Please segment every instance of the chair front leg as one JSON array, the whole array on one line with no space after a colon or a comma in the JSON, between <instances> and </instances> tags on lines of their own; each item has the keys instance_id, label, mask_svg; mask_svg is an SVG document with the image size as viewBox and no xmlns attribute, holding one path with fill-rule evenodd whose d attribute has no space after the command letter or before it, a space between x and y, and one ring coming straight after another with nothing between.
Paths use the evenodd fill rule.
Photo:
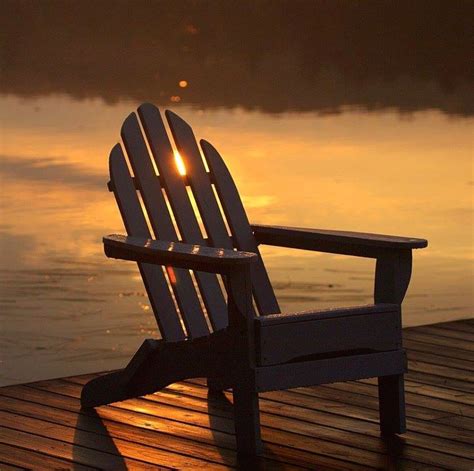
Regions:
<instances>
[{"instance_id":1,"label":"chair front leg","mask_svg":"<svg viewBox=\"0 0 474 471\"><path fill-rule=\"evenodd\" d=\"M233 388L234 416L236 437L237 449L238 453L244 455L257 455L261 453L262 449L262 445L260 431L259 400L255 382L255 373L248 370L246 375L244 371L236 378L236 382Z\"/></svg>"},{"instance_id":2,"label":"chair front leg","mask_svg":"<svg viewBox=\"0 0 474 471\"><path fill-rule=\"evenodd\" d=\"M411 250L401 250L378 258L376 264L375 289L374 295L375 303L392 303L401 305L407 290L410 281L412 268L412 255ZM406 430L404 374L378 377L380 427L382 434L403 434Z\"/></svg>"},{"instance_id":3,"label":"chair front leg","mask_svg":"<svg viewBox=\"0 0 474 471\"><path fill-rule=\"evenodd\" d=\"M234 364L230 366L234 369L232 382L234 403L234 414L237 450L240 455L255 455L260 454L262 447L260 428L259 406L255 375L255 356L254 323L252 305L251 279L249 267L243 267L228 274L228 295L229 327L234 337Z\"/></svg>"},{"instance_id":4,"label":"chair front leg","mask_svg":"<svg viewBox=\"0 0 474 471\"><path fill-rule=\"evenodd\" d=\"M395 375L380 377L378 379L379 407L380 421L380 429L383 435L402 434L406 432L405 402L404 381L404 374Z\"/></svg>"}]
</instances>

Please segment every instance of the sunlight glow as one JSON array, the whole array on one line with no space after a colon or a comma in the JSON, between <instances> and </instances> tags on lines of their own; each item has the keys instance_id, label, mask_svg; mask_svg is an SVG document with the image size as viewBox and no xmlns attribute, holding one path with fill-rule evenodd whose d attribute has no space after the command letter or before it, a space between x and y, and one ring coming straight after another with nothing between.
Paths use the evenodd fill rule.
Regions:
<instances>
[{"instance_id":1,"label":"sunlight glow","mask_svg":"<svg viewBox=\"0 0 474 471\"><path fill-rule=\"evenodd\" d=\"M166 269L169 279L172 285L175 285L177 280L176 281L176 276L174 271L173 268L174 267L167 266Z\"/></svg>"},{"instance_id":2,"label":"sunlight glow","mask_svg":"<svg viewBox=\"0 0 474 471\"><path fill-rule=\"evenodd\" d=\"M174 156L178 171L182 176L186 175L186 169L183 160L178 151L174 151Z\"/></svg>"}]
</instances>

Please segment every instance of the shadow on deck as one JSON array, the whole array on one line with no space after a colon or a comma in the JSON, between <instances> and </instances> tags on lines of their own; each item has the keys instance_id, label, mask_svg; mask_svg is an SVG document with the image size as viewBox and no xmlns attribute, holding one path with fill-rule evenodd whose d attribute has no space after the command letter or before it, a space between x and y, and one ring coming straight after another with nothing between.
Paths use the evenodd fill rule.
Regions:
<instances>
[{"instance_id":1,"label":"shadow on deck","mask_svg":"<svg viewBox=\"0 0 474 471\"><path fill-rule=\"evenodd\" d=\"M203 380L191 380L174 384L159 393L98 408L96 412L81 411L79 400L82 385L97 374L78 376L0 388L0 470L24 468L45 469L189 469L239 468L246 469L291 469L295 468L364 470L373 468L384 469L474 469L474 341L474 319L406 329L403 333L409 359L409 372L406 377L408 433L388 441L380 437L378 425L377 387L374 379L260 394L262 434L265 445L264 456L253 462L237 463L233 428L231 394L209 394Z\"/></svg>"}]
</instances>

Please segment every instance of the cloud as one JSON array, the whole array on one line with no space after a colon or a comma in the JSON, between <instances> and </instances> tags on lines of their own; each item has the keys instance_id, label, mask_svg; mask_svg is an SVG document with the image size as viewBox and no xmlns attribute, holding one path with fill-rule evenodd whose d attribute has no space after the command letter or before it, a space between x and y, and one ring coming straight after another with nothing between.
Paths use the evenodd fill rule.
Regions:
<instances>
[{"instance_id":1,"label":"cloud","mask_svg":"<svg viewBox=\"0 0 474 471\"><path fill-rule=\"evenodd\" d=\"M95 173L76 164L59 162L55 159L42 157L34 158L27 158L15 156L10 156L0 155L0 179L15 181L29 181L43 183L47 183L50 185L73 185L92 190L104 190L107 178L106 176Z\"/></svg>"}]
</instances>

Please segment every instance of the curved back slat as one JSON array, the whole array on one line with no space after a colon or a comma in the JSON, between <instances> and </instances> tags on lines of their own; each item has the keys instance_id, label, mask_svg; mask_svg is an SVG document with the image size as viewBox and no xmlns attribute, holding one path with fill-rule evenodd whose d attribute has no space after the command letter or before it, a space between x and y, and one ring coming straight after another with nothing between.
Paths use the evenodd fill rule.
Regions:
<instances>
[{"instance_id":1,"label":"curved back slat","mask_svg":"<svg viewBox=\"0 0 474 471\"><path fill-rule=\"evenodd\" d=\"M150 222L156 237L163 240L174 241L178 240L176 232L164 198L159 180L156 176L136 115L132 112L122 126L121 135L147 211ZM189 336L197 337L209 334L209 330L189 271L174 268L171 284Z\"/></svg>"},{"instance_id":2,"label":"curved back slat","mask_svg":"<svg viewBox=\"0 0 474 471\"><path fill-rule=\"evenodd\" d=\"M112 150L109 159L109 167L111 180L114 186L114 193L127 233L132 236L151 237L127 164L121 147L118 143ZM174 341L183 340L185 336L162 268L158 266L142 263L137 263L162 336L165 340Z\"/></svg>"},{"instance_id":3,"label":"curved back slat","mask_svg":"<svg viewBox=\"0 0 474 471\"><path fill-rule=\"evenodd\" d=\"M232 242L229 236L214 193L212 187L209 175L206 171L192 128L176 114L168 110L165 113L176 144L186 167L188 179L210 240L213 246L229 249L233 248Z\"/></svg>"},{"instance_id":4,"label":"curved back slat","mask_svg":"<svg viewBox=\"0 0 474 471\"><path fill-rule=\"evenodd\" d=\"M222 158L215 148L208 141L200 140L201 146L214 181L215 186L235 243L237 249L257 253L259 256L258 261L251 266L252 272L252 282L254 298L257 305L258 310L261 315L279 313L280 309L261 257L247 216L237 189L230 173Z\"/></svg>"},{"instance_id":5,"label":"curved back slat","mask_svg":"<svg viewBox=\"0 0 474 471\"><path fill-rule=\"evenodd\" d=\"M159 110L152 104L144 104L139 107L138 112L156 164L181 235L185 242L202 245L206 243L200 230L198 222L188 195L184 179L178 172L173 153ZM227 326L227 309L224 297L216 276L212 274L200 272L194 272L212 325L215 331ZM221 247L225 245L215 245ZM188 179L190 174L188 171Z\"/></svg>"}]
</instances>

